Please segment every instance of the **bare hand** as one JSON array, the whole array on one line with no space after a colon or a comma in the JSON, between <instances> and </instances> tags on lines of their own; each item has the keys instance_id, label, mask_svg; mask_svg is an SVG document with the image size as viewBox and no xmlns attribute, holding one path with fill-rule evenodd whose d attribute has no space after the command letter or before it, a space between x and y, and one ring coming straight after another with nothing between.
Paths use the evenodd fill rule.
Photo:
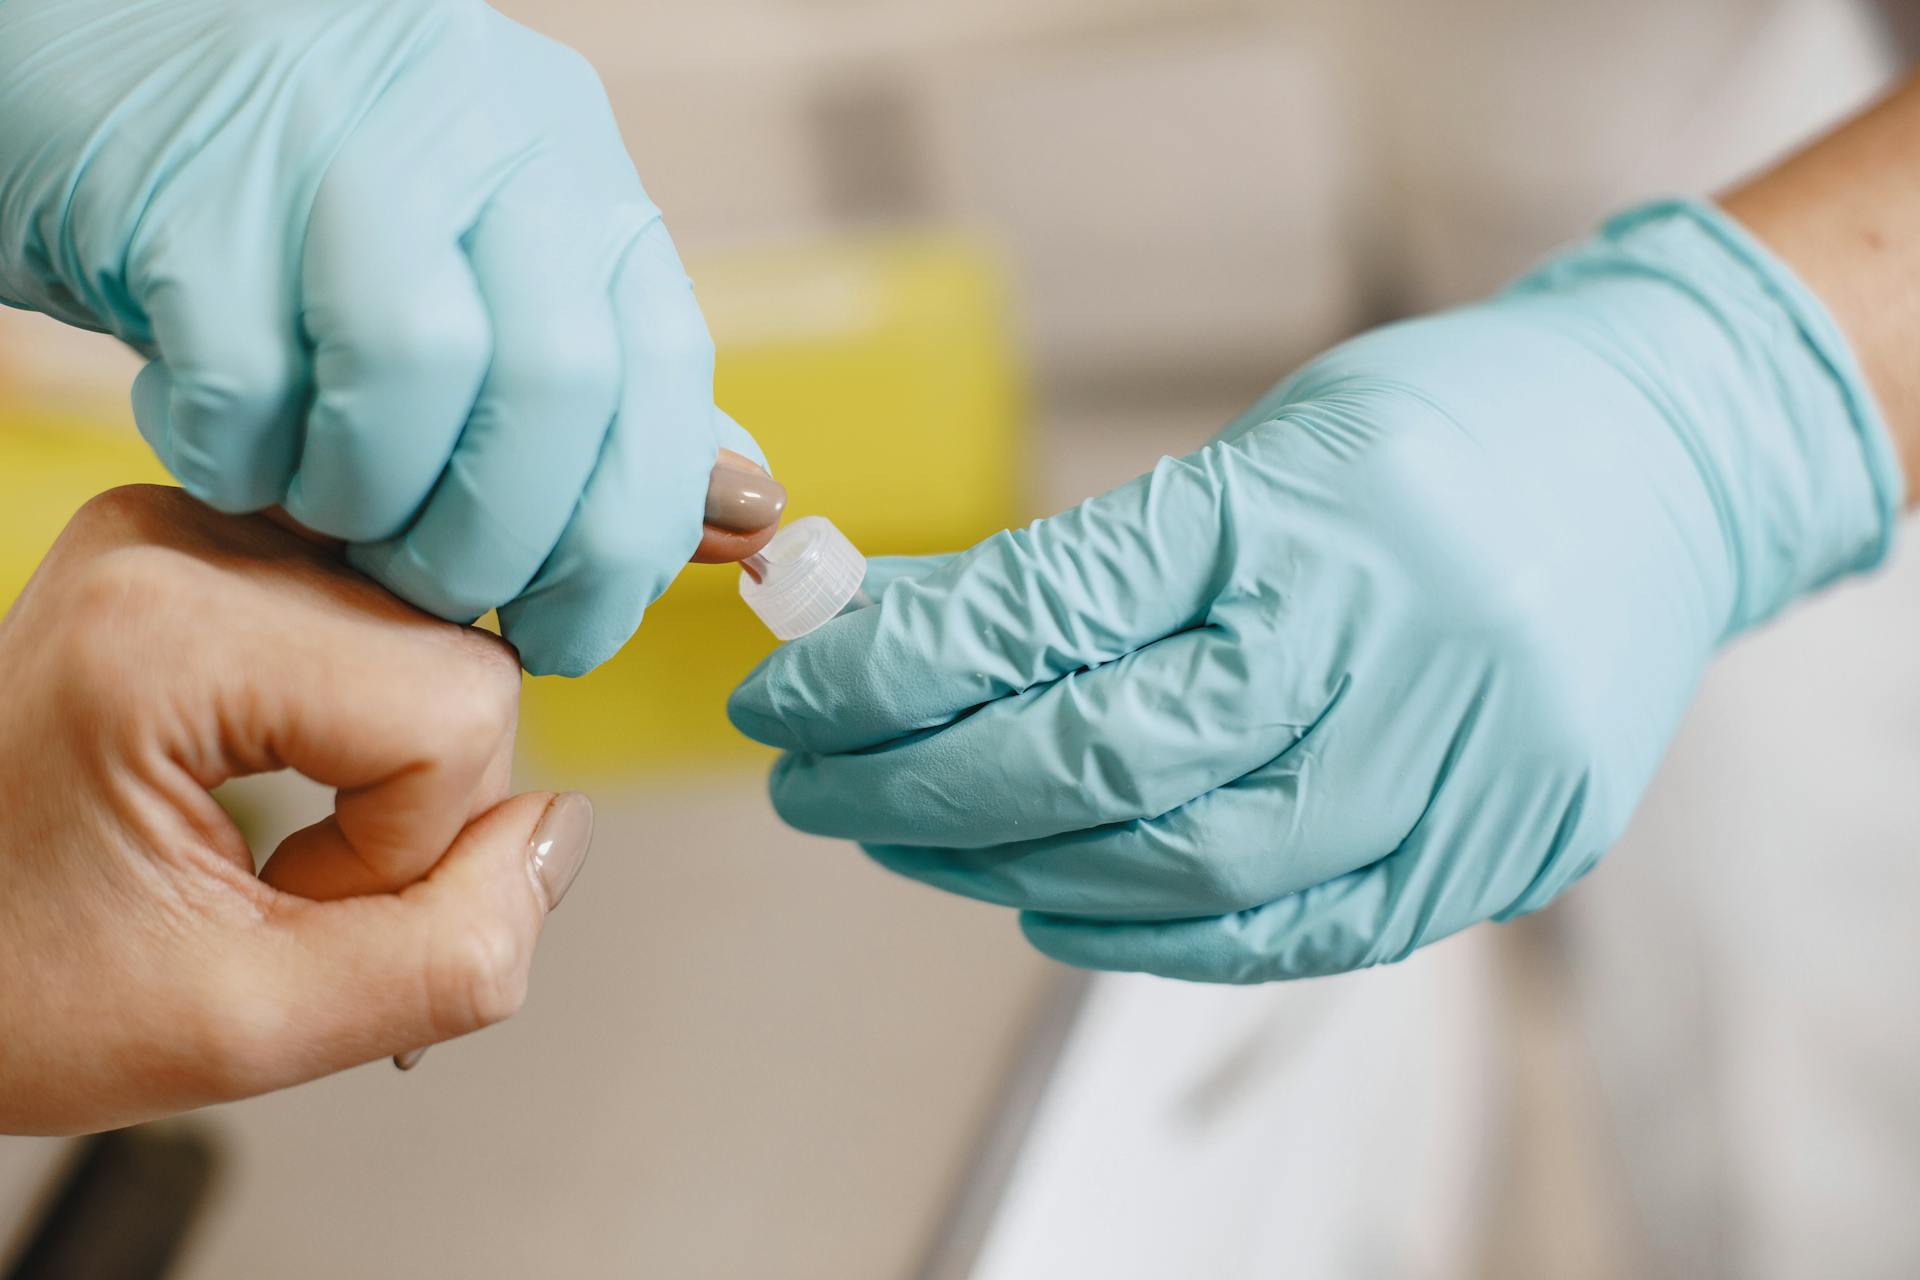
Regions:
<instances>
[{"instance_id":1,"label":"bare hand","mask_svg":"<svg viewBox=\"0 0 1920 1280\"><path fill-rule=\"evenodd\" d=\"M76 515L0 627L0 666L8 675L0 764L0 1131L50 1133L103 1128L275 1089L472 1031L507 1017L521 1005L541 924L585 857L592 809L581 795L508 794L520 663L496 636L425 617L339 565L330 554L261 519L217 516L176 490L134 486L104 494ZM284 841L259 877L245 839L209 793L227 778L290 767L338 789L335 813Z\"/></svg>"}]
</instances>

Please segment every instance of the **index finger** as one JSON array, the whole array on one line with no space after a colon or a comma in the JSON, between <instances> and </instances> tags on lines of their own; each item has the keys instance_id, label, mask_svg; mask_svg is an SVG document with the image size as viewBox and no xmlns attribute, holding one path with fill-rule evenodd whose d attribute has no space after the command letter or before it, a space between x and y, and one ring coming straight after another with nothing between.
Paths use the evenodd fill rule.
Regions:
<instances>
[{"instance_id":1,"label":"index finger","mask_svg":"<svg viewBox=\"0 0 1920 1280\"><path fill-rule=\"evenodd\" d=\"M429 871L467 823L506 795L517 708L518 664L510 647L494 636L423 615L337 562L332 554L262 520L232 520L182 501L163 537L200 562L197 630L185 647L202 665L204 716L182 748L214 760L195 771L208 787L237 774L289 768L337 789L335 814L288 839L270 861L264 876L278 888L314 899L388 891L413 882Z\"/></svg>"},{"instance_id":2,"label":"index finger","mask_svg":"<svg viewBox=\"0 0 1920 1280\"><path fill-rule=\"evenodd\" d=\"M412 653L397 653L377 634L346 635L340 628L331 671L322 660L309 670L335 679L299 680L261 700L260 728L276 737L278 759L312 779L337 787L334 814L286 838L261 873L273 887L310 899L324 900L397 890L418 880L431 870L467 823L507 796L516 715L517 663L508 647L482 632L445 644L410 636Z\"/></svg>"}]
</instances>

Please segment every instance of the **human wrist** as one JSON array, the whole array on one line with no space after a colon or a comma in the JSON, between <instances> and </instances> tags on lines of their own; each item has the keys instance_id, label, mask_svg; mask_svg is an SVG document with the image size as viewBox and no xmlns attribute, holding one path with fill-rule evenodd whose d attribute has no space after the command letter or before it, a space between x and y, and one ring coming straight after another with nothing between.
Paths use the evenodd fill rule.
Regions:
<instances>
[{"instance_id":1,"label":"human wrist","mask_svg":"<svg viewBox=\"0 0 1920 1280\"><path fill-rule=\"evenodd\" d=\"M1901 459L1908 503L1920 501L1920 196L1920 76L1914 77L1878 104L1801 151L1722 195L1718 204L1817 297L1851 347L1883 416L1889 438Z\"/></svg>"}]
</instances>

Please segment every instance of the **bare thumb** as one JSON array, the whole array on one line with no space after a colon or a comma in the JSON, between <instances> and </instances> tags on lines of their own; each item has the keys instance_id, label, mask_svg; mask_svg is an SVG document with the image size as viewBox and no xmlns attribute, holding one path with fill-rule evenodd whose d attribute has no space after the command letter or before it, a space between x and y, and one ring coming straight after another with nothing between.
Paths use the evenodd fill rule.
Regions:
<instances>
[{"instance_id":1,"label":"bare thumb","mask_svg":"<svg viewBox=\"0 0 1920 1280\"><path fill-rule=\"evenodd\" d=\"M428 877L399 893L304 904L287 918L294 942L290 962L301 971L283 975L283 990L309 992L300 1012L310 1019L304 1041L325 1060L309 1077L454 1038L502 1021L517 1011L525 999L533 954L547 914L560 902L585 862L593 830L593 807L585 794L527 793L510 798L469 823Z\"/></svg>"}]
</instances>

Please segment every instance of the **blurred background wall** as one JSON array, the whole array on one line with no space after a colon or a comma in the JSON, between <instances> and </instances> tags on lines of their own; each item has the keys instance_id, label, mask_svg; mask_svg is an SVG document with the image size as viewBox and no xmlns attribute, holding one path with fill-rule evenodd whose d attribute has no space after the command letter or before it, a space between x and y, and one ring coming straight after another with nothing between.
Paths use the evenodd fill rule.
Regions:
<instances>
[{"instance_id":1,"label":"blurred background wall","mask_svg":"<svg viewBox=\"0 0 1920 1280\"><path fill-rule=\"evenodd\" d=\"M760 435L803 510L828 509L874 550L935 550L1075 501L1199 443L1294 363L1360 326L1482 293L1624 202L1661 192L1710 190L1865 100L1900 64L1883 12L1834 0L1627 0L1605 5L1509 0L515 0L500 7L588 54L603 74L638 167L685 252L720 345L720 401ZM201 1118L229 1152L229 1173L182 1266L193 1277L377 1274L889 1278L935 1262L1033 1025L1062 976L1029 954L1002 914L891 881L847 849L781 832L764 810L760 756L726 734L717 700L762 647L719 572L689 575L625 657L585 686L529 686L523 780L591 778L604 815L595 864L546 946L528 1014L400 1079L380 1067ZM1750 775L1719 773L1655 807L1679 816L1634 834L1635 868L1521 930L1481 931L1403 979L1231 996L1113 987L1078 1025L1066 1061L1079 1090L1118 1102L1079 1116L1055 1090L1035 1123L1047 1146L1019 1157L1018 1187L1139 1262L1129 1230L1173 1242L1201 1230L1206 1177L1252 1190L1267 1225L1311 1233L1331 1275L1765 1274L1739 1247L1772 1204L1810 1204L1787 1179L1747 1195L1730 1171L1724 1066L1765 1034L1698 1053L1638 1051L1631 1027L1655 1021L1648 995L1684 969L1694 1003L1658 1016L1684 1026L1737 1002L1712 959L1621 945L1649 918L1688 938L1715 900L1658 874L1737 809ZM0 314L0 581L16 587L78 499L113 482L153 476L124 408L133 359L103 340ZM1337 1117L1297 1151L1268 1198L1244 1148L1189 1146L1175 1189L1113 1174L1111 1160L1155 1150L1137 1127L1186 1076L1131 1066L1123 1046L1182 1016L1220 1029L1223 1045L1282 1043L1262 1028L1326 1023L1308 1058L1257 1052L1248 1115ZM1433 1092L1386 1109L1349 1063L1410 1055L1446 1065ZM233 797L259 839L293 826L325 798L279 779ZM0 1140L0 1241L60 1149ZM900 511L879 500L888 468L908 464L970 477L938 511ZM988 1195L993 1275L1071 1274L1020 1260L1025 1220ZM1403 1207L1417 1197L1453 1208L1449 1233ZM1421 1160L1399 1159L1394 1123L1428 1135ZM1110 1161L1093 1200L1075 1152ZM1848 686L1834 697L1864 707L1876 691ZM1382 1206L1379 1169L1404 1172ZM1742 685L1714 705L1753 706ZM1752 682L1786 678L1760 658ZM1721 739L1690 729L1707 759Z\"/></svg>"}]
</instances>

